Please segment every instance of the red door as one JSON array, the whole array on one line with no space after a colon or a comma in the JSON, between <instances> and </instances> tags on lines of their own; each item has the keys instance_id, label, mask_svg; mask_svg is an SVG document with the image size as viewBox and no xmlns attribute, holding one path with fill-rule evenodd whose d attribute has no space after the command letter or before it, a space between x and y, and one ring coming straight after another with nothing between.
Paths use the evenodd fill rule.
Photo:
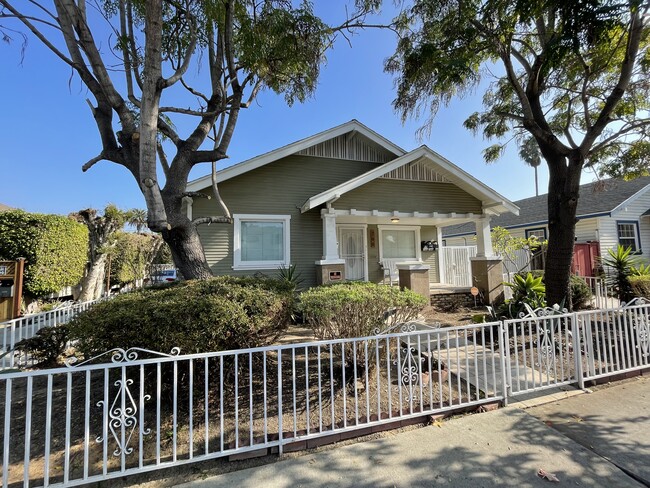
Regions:
<instances>
[{"instance_id":1,"label":"red door","mask_svg":"<svg viewBox=\"0 0 650 488\"><path fill-rule=\"evenodd\" d=\"M573 274L586 277L594 276L594 270L598 264L599 250L598 242L591 242L587 243L576 243L574 246L574 251L571 271Z\"/></svg>"}]
</instances>

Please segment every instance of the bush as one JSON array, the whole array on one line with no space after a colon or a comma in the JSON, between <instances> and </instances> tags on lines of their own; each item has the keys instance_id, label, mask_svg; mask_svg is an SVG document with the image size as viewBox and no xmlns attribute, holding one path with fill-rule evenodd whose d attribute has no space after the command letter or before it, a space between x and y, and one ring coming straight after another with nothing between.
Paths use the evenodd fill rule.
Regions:
<instances>
[{"instance_id":1,"label":"bush","mask_svg":"<svg viewBox=\"0 0 650 488\"><path fill-rule=\"evenodd\" d=\"M69 339L69 331L66 323L55 327L46 327L40 330L32 337L21 341L16 344L15 349L30 354L38 362L45 366L57 365L58 359L66 350Z\"/></svg>"},{"instance_id":2,"label":"bush","mask_svg":"<svg viewBox=\"0 0 650 488\"><path fill-rule=\"evenodd\" d=\"M86 226L66 217L55 215L34 214L18 210L0 212L0 258L14 260L23 256L26 260L25 266L24 287L25 291L34 296L41 296L57 292L63 287L77 285L83 276L87 259L88 247L88 231Z\"/></svg>"},{"instance_id":3,"label":"bush","mask_svg":"<svg viewBox=\"0 0 650 488\"><path fill-rule=\"evenodd\" d=\"M202 281L187 281L161 287L154 287L118 296L111 300L97 304L92 309L77 316L69 324L71 338L75 343L75 347L86 357L91 357L115 348L126 349L136 347L166 353L177 347L185 354L245 348L266 345L275 340L286 325L291 297L285 285L277 280L250 278L238 278L225 276Z\"/></svg>"},{"instance_id":4,"label":"bush","mask_svg":"<svg viewBox=\"0 0 650 488\"><path fill-rule=\"evenodd\" d=\"M650 299L650 275L641 275L637 276L630 276L628 279L633 292L636 297L641 297Z\"/></svg>"},{"instance_id":5,"label":"bush","mask_svg":"<svg viewBox=\"0 0 650 488\"><path fill-rule=\"evenodd\" d=\"M591 289L585 280L579 276L571 275L570 282L571 298L574 311L585 307L592 298L592 293ZM533 270L529 273L534 277L539 277L544 278L544 270ZM518 274L525 277L528 272L523 272Z\"/></svg>"},{"instance_id":6,"label":"bush","mask_svg":"<svg viewBox=\"0 0 650 488\"><path fill-rule=\"evenodd\" d=\"M338 284L312 288L300 294L300 308L306 321L319 339L329 339L359 337L373 334L377 328L381 330L393 324L415 319L427 303L425 298L411 291L365 282L347 282Z\"/></svg>"},{"instance_id":7,"label":"bush","mask_svg":"<svg viewBox=\"0 0 650 488\"><path fill-rule=\"evenodd\" d=\"M572 304L574 310L577 310L585 308L591 300L593 295L590 287L584 279L579 276L571 275L570 280L570 285Z\"/></svg>"}]
</instances>

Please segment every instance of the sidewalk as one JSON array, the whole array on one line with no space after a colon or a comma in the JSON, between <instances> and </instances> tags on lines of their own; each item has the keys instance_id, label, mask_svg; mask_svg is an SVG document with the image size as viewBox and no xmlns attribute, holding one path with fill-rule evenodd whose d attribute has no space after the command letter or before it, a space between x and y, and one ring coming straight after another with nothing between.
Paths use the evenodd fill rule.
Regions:
<instances>
[{"instance_id":1,"label":"sidewalk","mask_svg":"<svg viewBox=\"0 0 650 488\"><path fill-rule=\"evenodd\" d=\"M526 410L514 406L482 414L464 416L423 428L391 435L381 439L321 451L259 467L230 473L179 486L186 488L229 487L413 487L417 486L476 487L505 486L541 487L554 485L536 475L540 468L557 476L561 486L624 487L642 487L625 470L640 479L650 479L650 419L649 414L650 378L642 377L618 385Z\"/></svg>"}]
</instances>

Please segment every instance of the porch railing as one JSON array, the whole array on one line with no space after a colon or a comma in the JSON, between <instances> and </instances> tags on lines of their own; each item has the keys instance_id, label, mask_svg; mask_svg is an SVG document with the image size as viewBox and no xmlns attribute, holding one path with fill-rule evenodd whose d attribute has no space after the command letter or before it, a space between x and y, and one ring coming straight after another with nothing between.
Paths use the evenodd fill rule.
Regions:
<instances>
[{"instance_id":1,"label":"porch railing","mask_svg":"<svg viewBox=\"0 0 650 488\"><path fill-rule=\"evenodd\" d=\"M504 402L526 392L593 379L649 366L650 306L640 302L620 309L570 313L547 309L516 320L433 329L412 323L403 325L402 331L354 338L179 356L177 350L164 354L137 349L110 351L91 361L61 368L0 375L0 437L2 444L3 486L23 484L31 486L77 485L260 449L282 451L288 445L299 441L308 446L322 437L363 435L384 424L398 425L403 420L496 402Z\"/></svg>"}]
</instances>

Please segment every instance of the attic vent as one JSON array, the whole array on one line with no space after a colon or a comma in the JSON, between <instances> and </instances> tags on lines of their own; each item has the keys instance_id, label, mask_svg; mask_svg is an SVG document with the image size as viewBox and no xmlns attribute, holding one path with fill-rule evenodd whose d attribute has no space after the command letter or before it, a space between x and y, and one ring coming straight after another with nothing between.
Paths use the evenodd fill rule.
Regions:
<instances>
[{"instance_id":1,"label":"attic vent","mask_svg":"<svg viewBox=\"0 0 650 488\"><path fill-rule=\"evenodd\" d=\"M348 133L312 146L301 151L297 154L303 155L327 158L351 160L380 163L386 163L396 158L396 156L368 139L360 134Z\"/></svg>"},{"instance_id":2,"label":"attic vent","mask_svg":"<svg viewBox=\"0 0 650 488\"><path fill-rule=\"evenodd\" d=\"M414 162L396 169L381 177L387 179L408 180L412 181L435 182L450 183L450 180L438 173L433 169L418 162Z\"/></svg>"}]
</instances>

